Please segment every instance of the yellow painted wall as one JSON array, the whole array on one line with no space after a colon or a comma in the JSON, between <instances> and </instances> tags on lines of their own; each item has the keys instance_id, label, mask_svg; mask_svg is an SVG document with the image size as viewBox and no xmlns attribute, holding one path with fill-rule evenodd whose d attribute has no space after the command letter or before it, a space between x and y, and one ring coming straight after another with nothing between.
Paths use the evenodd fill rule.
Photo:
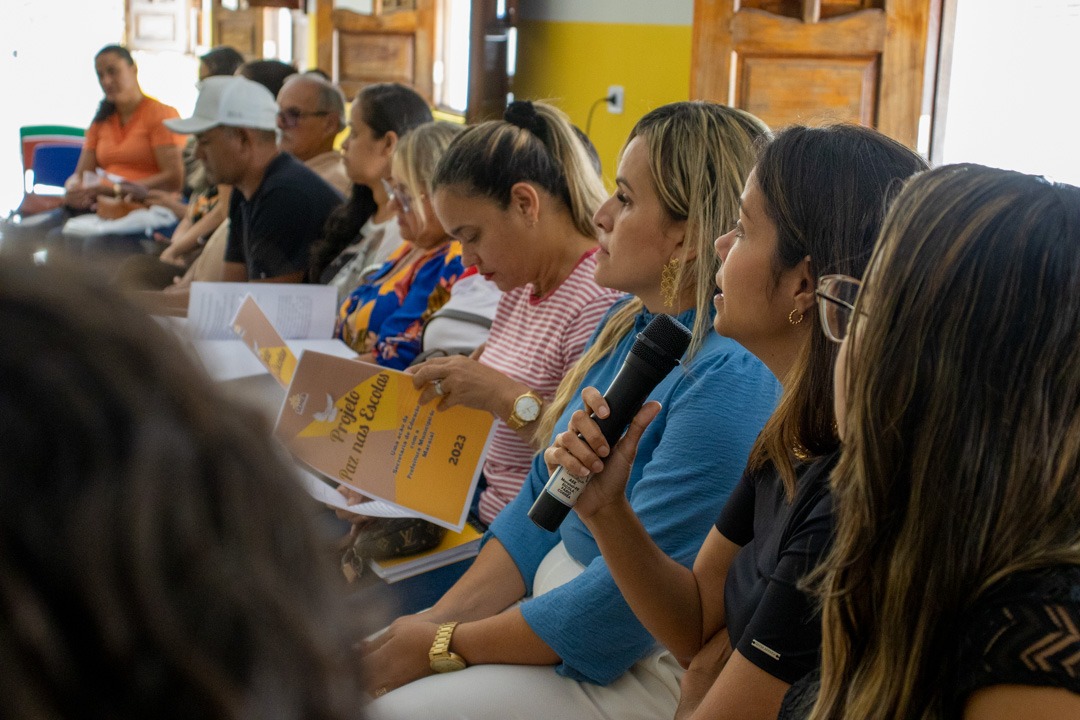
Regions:
<instances>
[{"instance_id":1,"label":"yellow painted wall","mask_svg":"<svg viewBox=\"0 0 1080 720\"><path fill-rule=\"evenodd\" d=\"M602 103L594 112L590 135L599 152L609 184L615 175L617 155L635 122L648 111L665 103L689 99L691 30L689 26L532 21L522 21L519 26L518 67L512 90L518 99L550 99L568 114L574 123L585 130L589 106L604 95L611 84L625 87L625 109L622 115L609 114Z\"/></svg>"}]
</instances>

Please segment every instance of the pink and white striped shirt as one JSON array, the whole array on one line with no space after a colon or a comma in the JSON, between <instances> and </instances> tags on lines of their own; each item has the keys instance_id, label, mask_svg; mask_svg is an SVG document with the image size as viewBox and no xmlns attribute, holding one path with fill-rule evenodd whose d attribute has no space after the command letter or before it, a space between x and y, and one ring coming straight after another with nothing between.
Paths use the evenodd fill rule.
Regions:
<instances>
[{"instance_id":1,"label":"pink and white striped shirt","mask_svg":"<svg viewBox=\"0 0 1080 720\"><path fill-rule=\"evenodd\" d=\"M593 277L596 264L595 249L585 253L567 279L542 299L533 298L531 284L504 293L496 311L489 338L479 361L528 386L547 402L551 400L560 382L581 355L602 317L622 293L597 285ZM534 450L499 418L483 471L488 485L480 497L479 516L487 524L517 495L529 471Z\"/></svg>"}]
</instances>

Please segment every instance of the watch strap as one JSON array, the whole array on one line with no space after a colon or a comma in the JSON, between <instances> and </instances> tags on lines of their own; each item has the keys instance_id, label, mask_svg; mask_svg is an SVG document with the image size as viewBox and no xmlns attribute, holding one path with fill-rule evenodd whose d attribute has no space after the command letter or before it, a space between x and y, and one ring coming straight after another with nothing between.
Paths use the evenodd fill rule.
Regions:
<instances>
[{"instance_id":1,"label":"watch strap","mask_svg":"<svg viewBox=\"0 0 1080 720\"><path fill-rule=\"evenodd\" d=\"M444 655L449 653L450 642L454 630L458 624L458 621L443 622L438 629L429 654L432 656Z\"/></svg>"},{"instance_id":2,"label":"watch strap","mask_svg":"<svg viewBox=\"0 0 1080 720\"><path fill-rule=\"evenodd\" d=\"M449 649L452 636L458 622L452 621L443 623L439 626L432 646L428 653L431 669L438 673L448 672L465 669L468 665L464 658Z\"/></svg>"}]
</instances>

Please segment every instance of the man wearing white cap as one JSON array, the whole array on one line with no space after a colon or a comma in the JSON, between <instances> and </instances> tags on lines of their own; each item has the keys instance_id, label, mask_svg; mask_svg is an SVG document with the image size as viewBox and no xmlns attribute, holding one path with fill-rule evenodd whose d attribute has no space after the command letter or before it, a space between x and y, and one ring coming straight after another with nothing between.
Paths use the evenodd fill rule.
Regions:
<instances>
[{"instance_id":1,"label":"man wearing white cap","mask_svg":"<svg viewBox=\"0 0 1080 720\"><path fill-rule=\"evenodd\" d=\"M245 281L302 282L307 272L310 246L320 236L327 217L341 201L341 196L319 176L290 155L279 151L276 136L278 107L272 95L264 86L241 77L208 77L202 84L193 117L166 122L173 132L196 135L196 156L203 162L209 182L234 186L229 213L231 226L225 256L224 281Z\"/></svg>"}]
</instances>

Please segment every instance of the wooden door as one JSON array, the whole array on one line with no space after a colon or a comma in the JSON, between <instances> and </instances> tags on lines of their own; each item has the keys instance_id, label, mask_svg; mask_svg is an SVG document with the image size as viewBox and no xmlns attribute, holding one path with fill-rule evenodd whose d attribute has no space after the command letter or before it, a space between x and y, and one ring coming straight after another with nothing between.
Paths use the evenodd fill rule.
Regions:
<instances>
[{"instance_id":1,"label":"wooden door","mask_svg":"<svg viewBox=\"0 0 1080 720\"><path fill-rule=\"evenodd\" d=\"M126 0L127 44L130 50L170 51L187 52L189 34L187 13L188 5L187 0Z\"/></svg>"},{"instance_id":2,"label":"wooden door","mask_svg":"<svg viewBox=\"0 0 1080 720\"><path fill-rule=\"evenodd\" d=\"M849 121L871 126L913 148L918 147L920 118L931 111L941 0L694 0L691 96L718 101L753 112L775 129L793 123L812 124L831 121Z\"/></svg>"},{"instance_id":3,"label":"wooden door","mask_svg":"<svg viewBox=\"0 0 1080 720\"><path fill-rule=\"evenodd\" d=\"M370 15L334 7L333 0L318 0L316 25L318 48L318 64L350 98L363 87L369 84L392 81L410 85L431 103L433 99L433 69L435 45L435 15L434 0L377 0Z\"/></svg>"},{"instance_id":4,"label":"wooden door","mask_svg":"<svg viewBox=\"0 0 1080 720\"><path fill-rule=\"evenodd\" d=\"M511 82L508 70L511 53L516 51L511 40L516 30L518 0L473 0L471 16L469 85L466 121L470 123L502 118L506 105Z\"/></svg>"},{"instance_id":5,"label":"wooden door","mask_svg":"<svg viewBox=\"0 0 1080 720\"><path fill-rule=\"evenodd\" d=\"M265 33L263 8L249 8L238 10L230 10L222 7L220 3L215 3L212 10L212 46L227 45L233 47L242 54L247 61L262 59Z\"/></svg>"}]
</instances>

